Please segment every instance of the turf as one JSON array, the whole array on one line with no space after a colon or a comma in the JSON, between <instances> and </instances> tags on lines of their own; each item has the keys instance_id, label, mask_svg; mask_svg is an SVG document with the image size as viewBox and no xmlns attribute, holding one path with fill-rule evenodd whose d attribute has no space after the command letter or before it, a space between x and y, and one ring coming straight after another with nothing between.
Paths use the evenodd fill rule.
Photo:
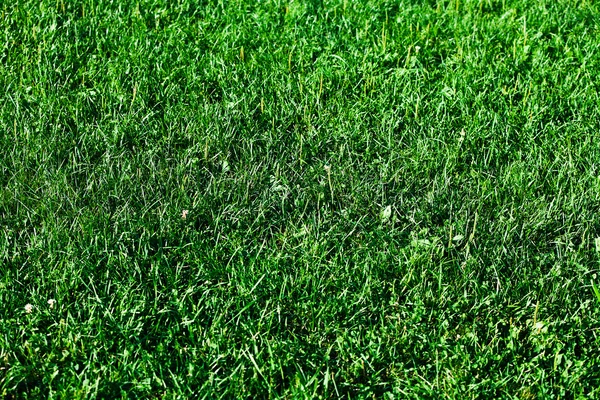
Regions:
<instances>
[{"instance_id":1,"label":"turf","mask_svg":"<svg viewBox=\"0 0 600 400\"><path fill-rule=\"evenodd\" d=\"M196 1L21 0L0 2L0 395L7 398L499 398L514 399L589 398L600 396L600 97L600 5L594 0L428 0Z\"/></svg>"}]
</instances>

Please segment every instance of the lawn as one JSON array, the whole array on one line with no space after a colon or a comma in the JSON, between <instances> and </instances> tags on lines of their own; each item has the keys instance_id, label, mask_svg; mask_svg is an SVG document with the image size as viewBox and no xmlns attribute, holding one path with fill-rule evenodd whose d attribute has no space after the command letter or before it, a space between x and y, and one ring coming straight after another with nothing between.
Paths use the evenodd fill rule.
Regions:
<instances>
[{"instance_id":1,"label":"lawn","mask_svg":"<svg viewBox=\"0 0 600 400\"><path fill-rule=\"evenodd\" d=\"M595 0L203 0L20 0L0 2L0 398L200 398L575 399L600 397L600 6Z\"/></svg>"}]
</instances>

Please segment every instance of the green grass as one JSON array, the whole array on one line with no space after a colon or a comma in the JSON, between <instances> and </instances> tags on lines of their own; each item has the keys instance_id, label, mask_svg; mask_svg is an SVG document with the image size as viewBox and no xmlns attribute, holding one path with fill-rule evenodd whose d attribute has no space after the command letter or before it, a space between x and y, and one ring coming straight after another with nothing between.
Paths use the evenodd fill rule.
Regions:
<instances>
[{"instance_id":1,"label":"green grass","mask_svg":"<svg viewBox=\"0 0 600 400\"><path fill-rule=\"evenodd\" d=\"M478 398L535 399L600 397L600 5L594 0L428 0L196 1L20 0L0 4L0 396L10 398Z\"/></svg>"}]
</instances>

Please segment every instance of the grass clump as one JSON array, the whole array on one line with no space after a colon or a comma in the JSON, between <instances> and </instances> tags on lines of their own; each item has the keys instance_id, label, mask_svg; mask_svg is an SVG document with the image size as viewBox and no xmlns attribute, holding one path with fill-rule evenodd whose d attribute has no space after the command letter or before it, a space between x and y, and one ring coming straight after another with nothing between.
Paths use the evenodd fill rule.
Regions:
<instances>
[{"instance_id":1,"label":"grass clump","mask_svg":"<svg viewBox=\"0 0 600 400\"><path fill-rule=\"evenodd\" d=\"M268 398L581 398L597 396L600 378L598 275L600 224L599 8L594 2L485 0L443 1L119 1L23 1L0 4L0 245L0 391L7 398L187 398L191 397Z\"/></svg>"}]
</instances>

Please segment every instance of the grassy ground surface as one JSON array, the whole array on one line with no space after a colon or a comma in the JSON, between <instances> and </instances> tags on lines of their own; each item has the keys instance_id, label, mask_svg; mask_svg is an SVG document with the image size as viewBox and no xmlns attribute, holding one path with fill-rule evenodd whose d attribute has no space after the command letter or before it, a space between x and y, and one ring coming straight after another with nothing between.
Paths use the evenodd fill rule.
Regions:
<instances>
[{"instance_id":1,"label":"grassy ground surface","mask_svg":"<svg viewBox=\"0 0 600 400\"><path fill-rule=\"evenodd\" d=\"M43 0L0 2L0 395L9 398L217 398L372 398L587 398L600 395L600 293L594 290L600 283L600 8L593 0L309 1Z\"/></svg>"}]
</instances>

